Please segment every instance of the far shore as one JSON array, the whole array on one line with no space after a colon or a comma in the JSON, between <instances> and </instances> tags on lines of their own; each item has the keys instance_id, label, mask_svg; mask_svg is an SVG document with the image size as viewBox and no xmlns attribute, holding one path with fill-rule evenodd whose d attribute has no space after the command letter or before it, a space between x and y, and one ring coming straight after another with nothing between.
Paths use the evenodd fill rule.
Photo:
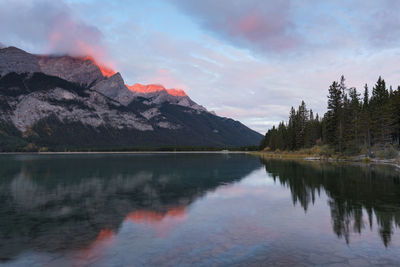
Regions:
<instances>
[{"instance_id":1,"label":"far shore","mask_svg":"<svg viewBox=\"0 0 400 267\"><path fill-rule=\"evenodd\" d=\"M285 151L283 152L275 152L258 151L254 152L249 152L250 154L259 156L263 158L272 159L291 160L314 161L339 162L359 163L370 164L379 164L390 165L400 169L400 159L398 158L388 159L384 159L370 158L364 155L352 156L343 156L335 155L331 157L322 156L318 155L306 154Z\"/></svg>"},{"instance_id":2,"label":"far shore","mask_svg":"<svg viewBox=\"0 0 400 267\"><path fill-rule=\"evenodd\" d=\"M58 154L62 155L67 154L237 154L250 153L247 151L228 151L222 150L220 151L82 151L50 152L0 152L0 155L51 155Z\"/></svg>"},{"instance_id":3,"label":"far shore","mask_svg":"<svg viewBox=\"0 0 400 267\"><path fill-rule=\"evenodd\" d=\"M318 155L306 154L290 151L277 152L265 151L234 151L224 150L214 151L209 151L79 151L39 152L0 152L0 155L66 155L107 154L247 154L261 157L267 159L292 160L309 161L332 162L362 163L367 164L380 164L394 166L400 170L400 159L379 159L366 157L365 155L351 156L353 157L335 155L331 157L322 156Z\"/></svg>"}]
</instances>

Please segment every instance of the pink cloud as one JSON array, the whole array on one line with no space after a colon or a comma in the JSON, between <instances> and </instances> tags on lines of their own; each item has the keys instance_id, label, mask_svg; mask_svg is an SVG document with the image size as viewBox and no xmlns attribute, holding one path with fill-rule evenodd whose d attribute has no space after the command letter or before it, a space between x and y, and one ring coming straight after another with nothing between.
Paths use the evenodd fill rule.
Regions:
<instances>
[{"instance_id":1,"label":"pink cloud","mask_svg":"<svg viewBox=\"0 0 400 267\"><path fill-rule=\"evenodd\" d=\"M210 0L190 2L189 1L171 0L185 11L198 19L205 28L219 37L224 39L238 46L255 49L259 52L266 53L277 51L287 51L293 48L301 46L303 42L301 37L297 33L289 11L291 6L292 1L288 0L281 1L270 4L254 0L242 1L219 1L218 3Z\"/></svg>"}]
</instances>

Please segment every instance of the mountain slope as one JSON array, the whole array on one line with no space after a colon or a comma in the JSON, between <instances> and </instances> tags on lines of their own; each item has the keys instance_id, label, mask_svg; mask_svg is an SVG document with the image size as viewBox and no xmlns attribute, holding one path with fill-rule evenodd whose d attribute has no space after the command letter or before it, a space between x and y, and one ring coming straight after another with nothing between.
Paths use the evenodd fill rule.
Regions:
<instances>
[{"instance_id":1,"label":"mountain slope","mask_svg":"<svg viewBox=\"0 0 400 267\"><path fill-rule=\"evenodd\" d=\"M145 92L128 88L119 73L108 72L106 76L93 59L49 56L35 56L13 47L0 49L0 133L0 151L19 150L35 150L42 146L52 150L79 149L120 149L174 147L233 147L257 145L262 137L239 122L214 115L193 101L182 91L170 91L162 87L147 87Z\"/></svg>"}]
</instances>

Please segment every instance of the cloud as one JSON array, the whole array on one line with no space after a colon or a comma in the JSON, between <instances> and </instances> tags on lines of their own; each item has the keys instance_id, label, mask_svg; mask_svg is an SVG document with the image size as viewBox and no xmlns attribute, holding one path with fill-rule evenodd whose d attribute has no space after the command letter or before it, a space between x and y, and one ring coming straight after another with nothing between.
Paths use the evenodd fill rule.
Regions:
<instances>
[{"instance_id":1,"label":"cloud","mask_svg":"<svg viewBox=\"0 0 400 267\"><path fill-rule=\"evenodd\" d=\"M382 1L376 2L376 5L370 6L368 10L363 9L368 15L369 19L365 21L366 22L361 25L361 29L372 46L380 48L387 47L397 46L400 39L400 17L398 11L400 8L400 1L386 0Z\"/></svg>"},{"instance_id":2,"label":"cloud","mask_svg":"<svg viewBox=\"0 0 400 267\"><path fill-rule=\"evenodd\" d=\"M304 55L311 56L317 51L322 50L330 52L334 51L355 52L362 50L390 48L397 47L400 40L400 17L398 13L400 2L393 0L376 1L372 0L361 0L345 1L341 0L327 1L308 0L302 1L287 0L277 1L237 0L222 0L218 1L208 0L199 1L169 0L175 5L193 19L197 21L200 26L217 38L228 42L232 45L249 50L254 53L271 57L279 57L285 60Z\"/></svg>"},{"instance_id":3,"label":"cloud","mask_svg":"<svg viewBox=\"0 0 400 267\"><path fill-rule=\"evenodd\" d=\"M127 1L92 1L0 0L0 42L20 47L30 52L41 53L66 53L77 55L84 53L94 54L95 58L104 57L107 61L109 52L128 84L140 83L145 84L160 83L169 88L184 88L193 100L222 116L232 117L261 132L265 132L271 125L287 119L290 106L297 107L303 98L308 106L321 115L326 109L326 97L329 84L344 74L350 86L355 86L360 89L366 82L371 86L381 74L388 83L397 87L400 55L400 17L397 13L400 7L400 1L390 0L341 0L323 1L311 0L297 1L293 0L271 1L242 0L194 1L179 0Z\"/></svg>"},{"instance_id":4,"label":"cloud","mask_svg":"<svg viewBox=\"0 0 400 267\"><path fill-rule=\"evenodd\" d=\"M39 1L6 0L0 1L0 35L7 42L6 45L14 45L33 53L67 54L75 56L84 56L89 55L95 57L99 62L106 63L109 59L101 31L95 26L88 25L78 18L74 16L72 10L62 1L38 0Z\"/></svg>"},{"instance_id":5,"label":"cloud","mask_svg":"<svg viewBox=\"0 0 400 267\"><path fill-rule=\"evenodd\" d=\"M249 47L260 52L273 53L278 52L289 51L301 45L302 40L295 30L290 11L291 1L287 0L277 1L271 4L264 1L250 0L216 1L210 0L196 1L170 0L186 13L192 16L206 29L214 34L218 37L228 41L232 44L242 47Z\"/></svg>"}]
</instances>

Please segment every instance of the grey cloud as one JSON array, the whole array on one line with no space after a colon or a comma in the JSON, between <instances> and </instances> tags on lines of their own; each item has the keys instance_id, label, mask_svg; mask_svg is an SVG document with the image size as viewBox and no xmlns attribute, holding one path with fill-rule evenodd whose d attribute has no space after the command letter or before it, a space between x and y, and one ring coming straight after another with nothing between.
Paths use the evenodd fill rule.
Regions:
<instances>
[{"instance_id":1,"label":"grey cloud","mask_svg":"<svg viewBox=\"0 0 400 267\"><path fill-rule=\"evenodd\" d=\"M376 1L372 0L362 0L346 1L342 0L328 1L309 0L301 1L284 0L280 1L234 0L219 1L207 0L200 1L170 0L175 5L197 21L205 29L212 33L217 37L239 47L270 56L288 55L293 56L313 54L317 50L349 50L356 51L360 49L390 48L397 46L400 39L400 17L398 11L400 7L400 2L393 0Z\"/></svg>"},{"instance_id":2,"label":"grey cloud","mask_svg":"<svg viewBox=\"0 0 400 267\"><path fill-rule=\"evenodd\" d=\"M88 55L104 57L105 52L102 34L98 28L86 24L78 18L74 17L71 9L62 1L54 1L44 0L32 1L10 0L4 0L0 2L0 35L5 45L11 45L19 47L35 53L69 54L72 55Z\"/></svg>"},{"instance_id":3,"label":"grey cloud","mask_svg":"<svg viewBox=\"0 0 400 267\"><path fill-rule=\"evenodd\" d=\"M364 24L362 29L369 39L371 45L376 46L374 47L398 46L398 42L400 41L400 14L399 16L400 2L398 1L383 1L378 3L377 4L377 8L371 10L369 16L370 19Z\"/></svg>"},{"instance_id":4,"label":"grey cloud","mask_svg":"<svg viewBox=\"0 0 400 267\"><path fill-rule=\"evenodd\" d=\"M296 47L300 46L303 41L297 33L290 14L291 1L287 0L277 1L272 4L265 1L249 0L216 1L210 0L196 1L170 0L185 12L190 15L194 16L203 27L213 33L217 36L241 47L250 47L260 52L276 52L289 51Z\"/></svg>"}]
</instances>

